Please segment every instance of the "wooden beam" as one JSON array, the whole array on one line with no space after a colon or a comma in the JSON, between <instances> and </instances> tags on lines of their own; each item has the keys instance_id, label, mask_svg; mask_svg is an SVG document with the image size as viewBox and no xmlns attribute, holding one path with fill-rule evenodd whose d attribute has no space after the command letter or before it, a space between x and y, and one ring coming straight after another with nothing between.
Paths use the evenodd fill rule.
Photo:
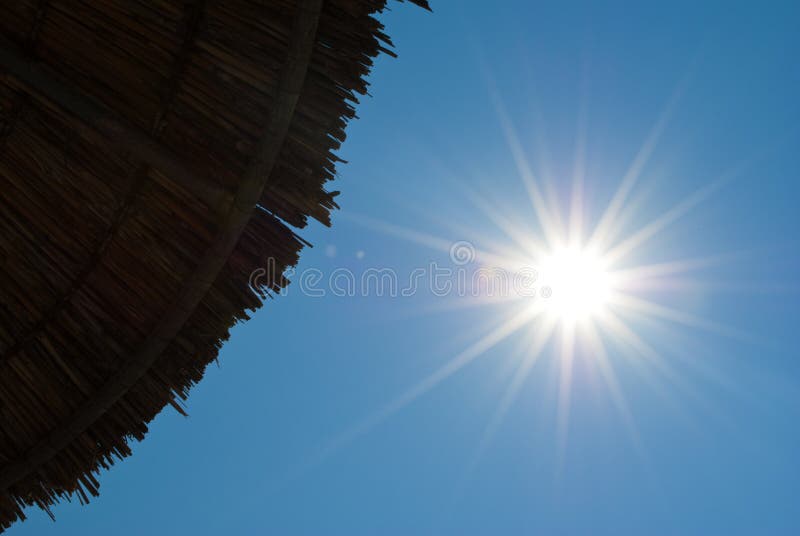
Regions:
<instances>
[{"instance_id":1,"label":"wooden beam","mask_svg":"<svg viewBox=\"0 0 800 536\"><path fill-rule=\"evenodd\" d=\"M45 65L33 62L3 40L0 44L0 69L21 83L26 89L54 103L79 121L79 131L93 130L122 152L128 152L142 162L158 170L170 180L174 181L214 210L229 203L233 195L204 177L198 177L173 153L144 131L131 124L95 100L68 86L57 78Z\"/></svg>"},{"instance_id":2,"label":"wooden beam","mask_svg":"<svg viewBox=\"0 0 800 536\"><path fill-rule=\"evenodd\" d=\"M291 124L297 102L303 89L316 38L316 32L324 0L298 0L287 56L280 77L271 115L256 148L256 153L240 182L234 198L228 207L213 241L193 272L186 279L180 293L165 312L160 321L138 349L126 358L119 370L68 418L19 458L0 467L0 491L5 491L16 483L32 474L58 454L101 417L129 391L151 367L172 341L204 298L235 248L240 236L250 219L277 160Z\"/></svg>"}]
</instances>

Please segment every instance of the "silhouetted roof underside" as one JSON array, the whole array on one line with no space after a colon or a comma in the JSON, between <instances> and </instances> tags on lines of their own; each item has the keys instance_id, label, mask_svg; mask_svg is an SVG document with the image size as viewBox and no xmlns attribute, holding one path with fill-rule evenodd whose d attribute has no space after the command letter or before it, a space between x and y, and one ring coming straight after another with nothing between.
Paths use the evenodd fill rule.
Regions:
<instances>
[{"instance_id":1,"label":"silhouetted roof underside","mask_svg":"<svg viewBox=\"0 0 800 536\"><path fill-rule=\"evenodd\" d=\"M385 0L50 0L10 0L0 5L0 527L22 518L26 504L46 508L72 492L84 500L98 492L95 472L130 454L129 441L143 439L149 422L168 403L181 410L176 398L185 398L227 338L229 329L287 282L278 275L296 262L303 242L289 227L302 228L310 217L328 225L335 194L323 189L332 176L339 146L373 58L391 44L373 15L385 8ZM260 278L261 298L249 286L249 274L274 258L277 276Z\"/></svg>"}]
</instances>

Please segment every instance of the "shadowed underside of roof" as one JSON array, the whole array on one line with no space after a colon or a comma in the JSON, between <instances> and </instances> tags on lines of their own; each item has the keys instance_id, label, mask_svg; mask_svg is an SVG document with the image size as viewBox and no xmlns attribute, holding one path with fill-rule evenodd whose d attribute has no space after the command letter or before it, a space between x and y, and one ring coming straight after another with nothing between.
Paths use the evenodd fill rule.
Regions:
<instances>
[{"instance_id":1,"label":"shadowed underside of roof","mask_svg":"<svg viewBox=\"0 0 800 536\"><path fill-rule=\"evenodd\" d=\"M303 228L310 217L328 225L334 196L323 187L333 176L337 150L358 95L366 93L365 78L373 58L391 44L373 15L385 8L384 0L13 0L0 4L0 527L23 517L23 507L34 504L46 509L59 499L74 493L83 501L98 493L95 472L130 454L129 441L143 439L149 422L167 403L177 407L216 356L231 327L261 305L262 298L288 284L279 274L296 262L303 242L290 227ZM274 276L261 279L260 297L249 287L249 273L274 259Z\"/></svg>"}]
</instances>

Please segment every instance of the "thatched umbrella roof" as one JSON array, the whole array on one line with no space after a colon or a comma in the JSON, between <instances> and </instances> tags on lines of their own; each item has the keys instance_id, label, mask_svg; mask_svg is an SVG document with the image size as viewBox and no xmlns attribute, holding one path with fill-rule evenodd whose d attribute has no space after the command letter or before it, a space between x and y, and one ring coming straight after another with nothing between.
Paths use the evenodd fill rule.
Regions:
<instances>
[{"instance_id":1,"label":"thatched umbrella roof","mask_svg":"<svg viewBox=\"0 0 800 536\"><path fill-rule=\"evenodd\" d=\"M334 172L335 155L358 94L366 93L365 76L374 57L390 43L373 15L384 8L385 0L14 0L0 3L0 527L22 518L22 507L33 504L46 508L72 492L84 500L98 492L94 473L131 453L127 442L144 438L148 422L168 403L176 407L215 357L231 326L261 305L262 297L288 283L278 275L296 261L303 242L290 227L303 228L309 216L328 225L335 194L323 188ZM272 257L276 276L262 280L261 297L249 288L248 275Z\"/></svg>"}]
</instances>

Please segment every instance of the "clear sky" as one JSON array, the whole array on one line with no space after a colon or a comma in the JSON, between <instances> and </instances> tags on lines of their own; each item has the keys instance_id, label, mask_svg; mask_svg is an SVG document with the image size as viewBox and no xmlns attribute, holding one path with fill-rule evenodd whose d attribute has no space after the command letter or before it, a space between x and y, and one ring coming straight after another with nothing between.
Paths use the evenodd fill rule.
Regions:
<instances>
[{"instance_id":1,"label":"clear sky","mask_svg":"<svg viewBox=\"0 0 800 536\"><path fill-rule=\"evenodd\" d=\"M85 508L76 502L55 507L56 524L36 509L10 535L82 534L800 534L800 367L797 334L800 323L800 213L797 208L800 180L800 13L797 2L553 2L434 1L434 14L396 3L384 18L401 57L380 59L371 78L373 97L364 100L340 155L349 162L332 188L343 190L332 230L314 225L302 233L316 246L303 254L297 271L320 270L325 297L310 296L297 283L238 328L188 402L189 419L169 409L157 418L146 441L134 446L134 456L101 476L101 496ZM525 258L525 242L546 239L528 193L540 191L551 213L569 214L575 177L582 178L581 210L587 235L624 183L617 237L637 236L618 268L659 265L624 281L640 307L604 304L621 323L593 339L579 328L569 367L565 367L563 314L548 312L555 333L531 359L548 322L518 320L521 301L439 295L422 284L412 296L336 296L324 282L339 267L361 275L367 268L392 268L403 284L416 268L486 266L501 256ZM471 263L455 263L448 244L463 245ZM594 320L607 326L611 313L599 312Z\"/></svg>"}]
</instances>

